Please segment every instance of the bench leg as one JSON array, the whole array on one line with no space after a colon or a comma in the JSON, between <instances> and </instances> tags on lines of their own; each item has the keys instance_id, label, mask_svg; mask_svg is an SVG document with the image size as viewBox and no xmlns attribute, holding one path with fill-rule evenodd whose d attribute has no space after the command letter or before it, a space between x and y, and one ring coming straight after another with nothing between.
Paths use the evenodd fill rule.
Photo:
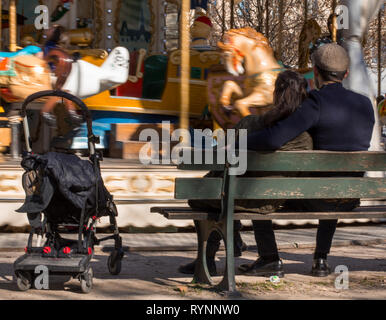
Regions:
<instances>
[{"instance_id":1,"label":"bench leg","mask_svg":"<svg viewBox=\"0 0 386 320\"><path fill-rule=\"evenodd\" d=\"M197 257L193 282L198 283L203 283L213 285L213 281L208 270L206 258L206 253L207 241L212 231L219 232L224 242L226 251L226 265L223 278L219 284L214 287L225 295L235 297L241 296L236 289L234 259L234 231L233 220L229 222L225 219L218 222L208 220L204 221L195 221L194 220L197 234L198 246Z\"/></svg>"},{"instance_id":2,"label":"bench leg","mask_svg":"<svg viewBox=\"0 0 386 320\"><path fill-rule=\"evenodd\" d=\"M206 253L207 241L212 230L213 230L214 224L212 221L204 221L194 220L195 225L197 234L198 247L196 263L194 276L193 281L197 283L213 284L208 270L206 259Z\"/></svg>"},{"instance_id":3,"label":"bench leg","mask_svg":"<svg viewBox=\"0 0 386 320\"><path fill-rule=\"evenodd\" d=\"M231 220L226 218L219 223L225 246L226 252L226 265L223 278L221 282L215 287L224 292L225 295L232 296L241 296L236 289L235 276L234 251L234 224L233 219Z\"/></svg>"}]
</instances>

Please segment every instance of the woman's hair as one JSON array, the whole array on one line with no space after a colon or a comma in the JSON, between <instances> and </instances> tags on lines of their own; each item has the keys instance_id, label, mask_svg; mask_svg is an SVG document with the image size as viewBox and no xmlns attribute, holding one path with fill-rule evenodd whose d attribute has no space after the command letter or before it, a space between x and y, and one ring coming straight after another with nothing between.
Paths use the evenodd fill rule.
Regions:
<instances>
[{"instance_id":1,"label":"woman's hair","mask_svg":"<svg viewBox=\"0 0 386 320\"><path fill-rule=\"evenodd\" d=\"M279 75L275 83L274 98L274 107L262 116L264 125L268 127L286 118L296 110L300 106L307 96L307 88L308 84L304 77L300 74L296 72L287 70L279 74Z\"/></svg>"}]
</instances>

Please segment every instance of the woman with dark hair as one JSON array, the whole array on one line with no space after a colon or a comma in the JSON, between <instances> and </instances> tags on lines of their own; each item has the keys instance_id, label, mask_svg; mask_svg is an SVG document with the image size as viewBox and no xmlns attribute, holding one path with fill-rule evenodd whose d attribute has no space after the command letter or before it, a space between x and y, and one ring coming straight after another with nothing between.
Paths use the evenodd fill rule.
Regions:
<instances>
[{"instance_id":1,"label":"woman with dark hair","mask_svg":"<svg viewBox=\"0 0 386 320\"><path fill-rule=\"evenodd\" d=\"M254 115L250 115L244 118L236 125L235 129L247 129L249 133L253 131L269 127L280 121L285 119L295 111L307 97L307 82L301 74L288 70L279 74L275 83L274 98L274 105L268 112L261 116ZM235 200L235 211L250 212L262 214L266 214L274 212L284 205L285 200ZM215 255L218 250L220 245L221 237L217 232L213 232L208 239L206 257L209 271L212 276L217 274L215 262ZM306 131L286 144L280 149L281 151L312 150L313 144L311 136ZM274 238L274 234L272 230L272 221L268 220L266 221L253 221L253 226L255 233L255 237L258 247L261 242L265 242L265 237ZM188 203L193 209L219 212L221 205L219 200L189 200ZM235 256L240 256L244 246L240 235L241 225L240 221L235 221L234 226ZM186 274L194 274L195 261L186 265L180 266L179 271ZM247 172L242 176L249 177L256 177L269 176L270 173ZM215 172L210 172L205 176L216 177L223 173ZM266 252L259 251L259 256L267 256ZM268 252L275 252L274 248L268 248ZM286 177L297 173L285 173ZM276 258L276 257L265 257L269 260ZM268 232L261 232L261 230L268 230ZM272 241L267 241L267 243L272 243ZM279 271L277 275L282 275Z\"/></svg>"},{"instance_id":2,"label":"woman with dark hair","mask_svg":"<svg viewBox=\"0 0 386 320\"><path fill-rule=\"evenodd\" d=\"M251 115L244 118L237 124L235 128L240 129L246 129L250 131L259 130L262 128L270 127L277 122L283 120L295 111L301 104L307 96L307 89L308 83L302 75L293 71L288 70L279 74L275 83L274 98L273 107L262 116Z\"/></svg>"}]
</instances>

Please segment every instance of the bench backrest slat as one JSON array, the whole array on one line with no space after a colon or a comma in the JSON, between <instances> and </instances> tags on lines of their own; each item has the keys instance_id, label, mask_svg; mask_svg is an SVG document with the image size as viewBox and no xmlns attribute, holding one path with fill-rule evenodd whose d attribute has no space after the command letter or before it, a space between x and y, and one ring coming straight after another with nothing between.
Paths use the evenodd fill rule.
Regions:
<instances>
[{"instance_id":1,"label":"bench backrest slat","mask_svg":"<svg viewBox=\"0 0 386 320\"><path fill-rule=\"evenodd\" d=\"M341 152L319 151L279 151L275 152L247 152L247 166L249 171L295 171L316 172L320 171L327 172L351 172L374 171L386 171L386 152ZM188 170L208 170L220 171L224 170L224 164L220 164L216 163L217 157L214 153L213 160L214 164L194 164L193 154L191 164L180 164L177 169ZM203 163L205 159L204 154L202 156Z\"/></svg>"},{"instance_id":2,"label":"bench backrest slat","mask_svg":"<svg viewBox=\"0 0 386 320\"><path fill-rule=\"evenodd\" d=\"M221 199L221 196L223 180L222 178L176 178L175 183L175 198L178 199Z\"/></svg>"}]
</instances>

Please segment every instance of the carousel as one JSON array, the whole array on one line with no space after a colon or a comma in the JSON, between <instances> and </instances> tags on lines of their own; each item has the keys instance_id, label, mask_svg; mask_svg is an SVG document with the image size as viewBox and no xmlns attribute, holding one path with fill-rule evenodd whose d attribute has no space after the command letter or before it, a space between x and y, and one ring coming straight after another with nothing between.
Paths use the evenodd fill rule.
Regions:
<instances>
[{"instance_id":1,"label":"carousel","mask_svg":"<svg viewBox=\"0 0 386 320\"><path fill-rule=\"evenodd\" d=\"M243 116L265 113L272 105L274 84L278 74L289 67L301 72L309 82L309 90L313 88L313 74L309 64L310 48L323 36L332 42L342 43L350 53L352 64L347 87L367 95L375 102L375 97L369 88L361 48L355 39L363 36L371 20L379 13L379 29L381 29L381 1L331 1L329 28L329 35L322 35L320 27L310 13L310 1L300 0L303 10L303 28L299 34L298 65L288 66L282 63L283 24L279 23L278 38L273 45L268 39L270 1L266 1L265 27L257 28L246 27L236 28L235 21L238 7L248 1L224 0L221 41L211 41L214 23L209 11L210 1L156 0L2 0L0 6L2 11L0 45L0 147L8 160L0 164L0 179L1 201L8 206L0 218L0 225L22 226L26 223L11 213L25 197L21 182L22 170L17 162L22 150L23 133L20 129L19 109L25 98L35 92L54 89L66 91L82 99L91 111L94 133L100 137L98 146L107 160L102 163L102 175L107 187L121 207L120 226L144 227L149 226L163 227L167 224L160 216L148 214L150 206L159 203L171 202L174 197L174 179L179 176L203 176L203 172L180 173L173 165L144 165L138 162L138 152L147 142L138 140L141 130L151 128L161 133L163 120L171 122L170 130L200 128L232 128ZM73 105L62 99L50 99L34 102L28 114L34 151L40 153L56 150L82 153L87 147L87 130ZM340 33L338 24L340 3L349 7L350 28ZM286 1L278 1L279 22L285 15ZM380 130L375 130L373 145L374 151L380 146ZM172 227L191 225L191 221L177 221ZM381 31L379 31L379 48L381 48ZM379 65L381 60L381 50L379 50ZM380 80L378 92L382 93Z\"/></svg>"},{"instance_id":2,"label":"carousel","mask_svg":"<svg viewBox=\"0 0 386 320\"><path fill-rule=\"evenodd\" d=\"M14 26L2 32L13 36L2 45L16 54L4 58L2 64L8 69L3 71L4 76L12 72L17 73L15 79L8 77L2 82L3 86L1 93L5 115L31 93L52 88L68 91L81 98L92 112L95 130L101 138L101 142L98 146L109 157L125 159L135 158L138 151L138 145L135 133L144 125L154 124L155 129L163 120L178 124L182 101L179 94L182 74L182 42L179 38L178 15L181 6L180 2L139 1L72 1L18 1L15 9L25 22L20 26ZM189 90L188 117L200 119L208 105L206 92L208 71L211 66L220 63L221 53L216 47L211 47L208 42L212 26L209 18L204 15L197 16L190 31L192 39L186 41L191 44L190 55L191 75L189 81ZM74 150L86 149L84 127L74 134L65 123L58 123L57 132L48 133L38 114L32 116L37 126L35 139L39 141L36 145L38 151L48 151L51 147L48 141L52 139L52 134L71 139L71 145L65 146ZM50 34L50 29L37 31L33 26L36 19L35 8L41 5L47 5L51 26L58 25L62 27L53 47L48 50L44 43L51 42L55 35ZM21 153L17 146L13 146L12 155L16 156ZM35 109L52 110L53 101L50 108L36 105ZM58 122L63 122L63 116L59 115ZM10 8L17 3L11 0ZM22 68L29 65L30 69ZM18 83L14 84L16 78Z\"/></svg>"}]
</instances>

